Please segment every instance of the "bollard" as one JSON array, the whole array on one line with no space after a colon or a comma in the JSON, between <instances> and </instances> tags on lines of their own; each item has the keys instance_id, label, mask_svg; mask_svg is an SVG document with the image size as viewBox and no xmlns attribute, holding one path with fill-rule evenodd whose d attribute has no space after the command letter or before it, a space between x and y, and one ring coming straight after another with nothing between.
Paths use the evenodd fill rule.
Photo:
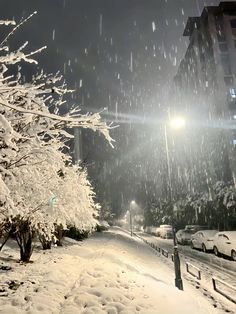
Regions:
<instances>
[{"instance_id":1,"label":"bollard","mask_svg":"<svg viewBox=\"0 0 236 314\"><path fill-rule=\"evenodd\" d=\"M174 261L175 275L175 285L179 290L183 290L183 284L181 276L180 262L177 246L175 246L174 249L174 254L173 252L174 258L173 256Z\"/></svg>"}]
</instances>

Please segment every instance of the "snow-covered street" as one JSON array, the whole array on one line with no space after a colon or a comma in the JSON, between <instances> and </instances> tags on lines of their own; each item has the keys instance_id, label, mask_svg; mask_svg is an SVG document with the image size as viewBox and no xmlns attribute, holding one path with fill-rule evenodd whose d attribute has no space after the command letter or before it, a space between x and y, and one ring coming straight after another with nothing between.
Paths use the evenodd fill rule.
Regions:
<instances>
[{"instance_id":1,"label":"snow-covered street","mask_svg":"<svg viewBox=\"0 0 236 314\"><path fill-rule=\"evenodd\" d=\"M46 251L36 250L32 257L33 264L17 264L18 253L11 243L3 249L0 256L1 266L11 266L12 270L1 270L0 301L0 313L66 313L70 314L77 313L146 313L176 313L186 314L193 313L224 313L220 309L216 308L194 288L184 282L184 292L177 290L174 286L174 274L171 270L169 265L155 255L152 250L140 240L136 238L131 238L129 234L116 227L107 232L96 234L84 242L76 242L67 238L64 247Z\"/></svg>"},{"instance_id":2,"label":"snow-covered street","mask_svg":"<svg viewBox=\"0 0 236 314\"><path fill-rule=\"evenodd\" d=\"M68 314L79 313L130 314L135 313L152 314L236 314L236 1L220 0L106 0L98 1L1 0L0 5L0 275L0 314Z\"/></svg>"}]
</instances>

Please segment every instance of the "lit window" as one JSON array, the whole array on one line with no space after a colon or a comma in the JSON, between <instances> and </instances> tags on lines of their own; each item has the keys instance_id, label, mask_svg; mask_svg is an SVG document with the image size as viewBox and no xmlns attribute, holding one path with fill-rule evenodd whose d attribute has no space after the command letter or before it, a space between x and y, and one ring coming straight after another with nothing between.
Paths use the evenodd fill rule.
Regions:
<instances>
[{"instance_id":1,"label":"lit window","mask_svg":"<svg viewBox=\"0 0 236 314\"><path fill-rule=\"evenodd\" d=\"M230 88L229 90L231 98L236 98L236 89L234 88Z\"/></svg>"}]
</instances>

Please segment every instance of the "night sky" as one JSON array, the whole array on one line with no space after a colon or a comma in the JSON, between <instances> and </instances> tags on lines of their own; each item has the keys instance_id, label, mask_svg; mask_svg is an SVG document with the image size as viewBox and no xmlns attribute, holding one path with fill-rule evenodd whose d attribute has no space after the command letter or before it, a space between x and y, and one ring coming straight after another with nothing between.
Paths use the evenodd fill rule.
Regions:
<instances>
[{"instance_id":1,"label":"night sky","mask_svg":"<svg viewBox=\"0 0 236 314\"><path fill-rule=\"evenodd\" d=\"M186 50L188 40L182 36L187 17L198 15L204 4L219 4L217 0L213 1L193 0L17 0L0 0L1 19L13 19L19 21L35 11L39 12L13 36L10 41L12 48L19 47L24 41L29 40L29 50L33 50L46 44L49 48L38 56L39 68L43 68L47 72L55 72L59 70L63 73L69 86L76 89L73 99L68 99L68 107L78 103L84 111L95 111L107 107L109 112L115 114L108 117L114 120L123 114L135 115L141 117L150 117L158 119L164 115L168 107L166 101L173 77L177 70L178 65ZM148 126L129 123L125 124L120 123L120 128L113 131L113 136L116 140L116 148L113 150L105 145L100 137L95 137L85 134L84 143L84 158L98 192L103 195L119 190L122 199L129 200L131 190L124 196L127 186L134 186L136 182L148 177L155 172L155 160L160 158L161 144L157 141L158 131ZM104 181L109 181L109 193L101 189ZM29 74L35 70L31 66L24 69ZM134 187L133 193L138 194Z\"/></svg>"},{"instance_id":2,"label":"night sky","mask_svg":"<svg viewBox=\"0 0 236 314\"><path fill-rule=\"evenodd\" d=\"M80 104L82 100L85 107L92 108L109 107L113 112L117 107L122 113L128 105L132 107L132 112L144 104L145 106L156 106L163 93L163 86L170 82L176 70L178 64L186 49L185 41L182 36L184 25L188 16L198 14L197 0L98 0L52 0L0 0L1 19L14 17L18 21L36 10L38 14L18 32L12 41L18 43L29 39L30 47L34 49L46 44L48 48L46 52L39 56L40 64L47 72L60 70L65 76L68 83L73 87L79 87L82 79L82 86L77 94ZM210 4L219 1L204 1ZM203 1L199 0L199 6L202 7Z\"/></svg>"}]
</instances>

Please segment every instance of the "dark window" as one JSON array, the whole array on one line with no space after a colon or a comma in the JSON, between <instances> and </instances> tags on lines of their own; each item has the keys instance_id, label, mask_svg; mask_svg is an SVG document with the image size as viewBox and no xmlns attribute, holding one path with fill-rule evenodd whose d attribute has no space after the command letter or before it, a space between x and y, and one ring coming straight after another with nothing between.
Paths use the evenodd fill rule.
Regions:
<instances>
[{"instance_id":1,"label":"dark window","mask_svg":"<svg viewBox=\"0 0 236 314\"><path fill-rule=\"evenodd\" d=\"M228 76L229 74L230 76L232 72L231 71L231 67L230 63L229 56L228 54L222 54L221 57L221 61L224 72L224 74Z\"/></svg>"},{"instance_id":2,"label":"dark window","mask_svg":"<svg viewBox=\"0 0 236 314\"><path fill-rule=\"evenodd\" d=\"M236 48L236 19L234 19L230 21L231 26L234 39L234 45Z\"/></svg>"},{"instance_id":3,"label":"dark window","mask_svg":"<svg viewBox=\"0 0 236 314\"><path fill-rule=\"evenodd\" d=\"M234 82L233 77L231 76L226 76L224 77L225 85L228 86L232 86Z\"/></svg>"},{"instance_id":4,"label":"dark window","mask_svg":"<svg viewBox=\"0 0 236 314\"><path fill-rule=\"evenodd\" d=\"M219 47L222 53L223 52L227 52L228 51L228 47L226 43L219 43Z\"/></svg>"},{"instance_id":5,"label":"dark window","mask_svg":"<svg viewBox=\"0 0 236 314\"><path fill-rule=\"evenodd\" d=\"M232 28L236 28L236 19L234 19L230 21L231 26Z\"/></svg>"},{"instance_id":6,"label":"dark window","mask_svg":"<svg viewBox=\"0 0 236 314\"><path fill-rule=\"evenodd\" d=\"M224 13L230 16L235 16L236 15L236 11L225 11Z\"/></svg>"}]
</instances>

